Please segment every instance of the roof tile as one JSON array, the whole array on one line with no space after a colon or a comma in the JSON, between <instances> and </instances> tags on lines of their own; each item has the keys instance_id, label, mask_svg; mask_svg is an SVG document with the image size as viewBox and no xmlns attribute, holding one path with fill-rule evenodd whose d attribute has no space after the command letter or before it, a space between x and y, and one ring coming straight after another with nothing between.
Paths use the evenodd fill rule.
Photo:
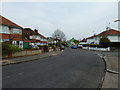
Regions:
<instances>
[{"instance_id":1,"label":"roof tile","mask_svg":"<svg viewBox=\"0 0 120 90\"><path fill-rule=\"evenodd\" d=\"M120 35L120 31L115 30L113 29L109 29L111 30L107 30L100 33L99 34L88 37L87 39L89 39L93 38L97 36L101 36L106 34L107 35Z\"/></svg>"},{"instance_id":2,"label":"roof tile","mask_svg":"<svg viewBox=\"0 0 120 90\"><path fill-rule=\"evenodd\" d=\"M2 25L6 25L10 27L15 27L22 28L22 27L18 25L4 17L0 15L0 24Z\"/></svg>"}]
</instances>

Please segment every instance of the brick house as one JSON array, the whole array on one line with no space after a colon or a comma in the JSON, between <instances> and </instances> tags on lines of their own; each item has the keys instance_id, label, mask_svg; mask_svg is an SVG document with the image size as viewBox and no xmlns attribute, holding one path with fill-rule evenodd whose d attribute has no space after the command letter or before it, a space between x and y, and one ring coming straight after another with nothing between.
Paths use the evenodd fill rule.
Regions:
<instances>
[{"instance_id":1,"label":"brick house","mask_svg":"<svg viewBox=\"0 0 120 90\"><path fill-rule=\"evenodd\" d=\"M44 36L37 32L39 31L35 29L35 30L30 29L32 28L25 28L24 27L23 31L22 35L23 33L24 42L23 46L24 48L31 44L32 45L46 45L47 44L47 40Z\"/></svg>"},{"instance_id":2,"label":"brick house","mask_svg":"<svg viewBox=\"0 0 120 90\"><path fill-rule=\"evenodd\" d=\"M106 30L96 35L91 36L87 38L86 37L87 43L88 44L99 44L99 42L103 35L104 35L112 42L120 42L120 31L108 28Z\"/></svg>"},{"instance_id":3,"label":"brick house","mask_svg":"<svg viewBox=\"0 0 120 90\"><path fill-rule=\"evenodd\" d=\"M11 21L6 18L2 16L0 16L0 42L9 41L11 40L13 45L15 45L22 48L23 46L22 32L23 28L20 26Z\"/></svg>"}]
</instances>

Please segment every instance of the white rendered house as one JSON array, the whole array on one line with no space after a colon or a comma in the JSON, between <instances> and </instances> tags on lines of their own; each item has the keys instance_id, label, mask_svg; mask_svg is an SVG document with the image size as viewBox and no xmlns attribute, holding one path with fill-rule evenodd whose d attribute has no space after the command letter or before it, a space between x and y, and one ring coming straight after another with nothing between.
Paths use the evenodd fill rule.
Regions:
<instances>
[{"instance_id":1,"label":"white rendered house","mask_svg":"<svg viewBox=\"0 0 120 90\"><path fill-rule=\"evenodd\" d=\"M114 30L115 29L111 29L104 31L96 35L94 35L85 39L87 39L87 44L99 44L99 42L103 35L106 35L108 39L112 42L120 42L120 31Z\"/></svg>"}]
</instances>

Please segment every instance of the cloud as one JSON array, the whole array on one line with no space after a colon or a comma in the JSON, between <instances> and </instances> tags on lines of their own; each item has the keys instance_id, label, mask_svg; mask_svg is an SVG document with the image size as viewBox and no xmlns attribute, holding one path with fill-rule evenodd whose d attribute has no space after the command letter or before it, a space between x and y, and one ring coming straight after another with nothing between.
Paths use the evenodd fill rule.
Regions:
<instances>
[{"instance_id":1,"label":"cloud","mask_svg":"<svg viewBox=\"0 0 120 90\"><path fill-rule=\"evenodd\" d=\"M55 29L59 29L63 30L67 37L69 39L73 37L78 38L83 38L88 36L93 35L93 31L96 33L100 32L107 27L107 22L111 22L111 27L116 28L117 28L117 24L113 22L118 16L117 3L110 3L100 2L102 3L92 2L78 2L80 3L75 2L69 3L71 2L63 2L57 3L49 2L51 3L38 2L40 3L36 2L31 3L29 2L17 3L10 2L12 3L3 3L3 11L2 15L9 18L11 20L24 27L38 28L40 33L44 34L46 36L51 36Z\"/></svg>"}]
</instances>

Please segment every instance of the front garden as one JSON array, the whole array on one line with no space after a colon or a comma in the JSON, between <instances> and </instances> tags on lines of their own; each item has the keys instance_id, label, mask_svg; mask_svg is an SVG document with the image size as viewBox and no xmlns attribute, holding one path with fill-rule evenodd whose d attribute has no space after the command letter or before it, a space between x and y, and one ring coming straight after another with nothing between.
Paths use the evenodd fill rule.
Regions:
<instances>
[{"instance_id":1,"label":"front garden","mask_svg":"<svg viewBox=\"0 0 120 90\"><path fill-rule=\"evenodd\" d=\"M12 45L10 41L6 41L6 42L1 43L1 45L0 45L2 49L2 58L8 58L22 56L31 55L40 54L41 53L55 51L56 50L56 46L54 45L38 45L39 49L37 48L33 48L29 49L19 48L18 46Z\"/></svg>"}]
</instances>

